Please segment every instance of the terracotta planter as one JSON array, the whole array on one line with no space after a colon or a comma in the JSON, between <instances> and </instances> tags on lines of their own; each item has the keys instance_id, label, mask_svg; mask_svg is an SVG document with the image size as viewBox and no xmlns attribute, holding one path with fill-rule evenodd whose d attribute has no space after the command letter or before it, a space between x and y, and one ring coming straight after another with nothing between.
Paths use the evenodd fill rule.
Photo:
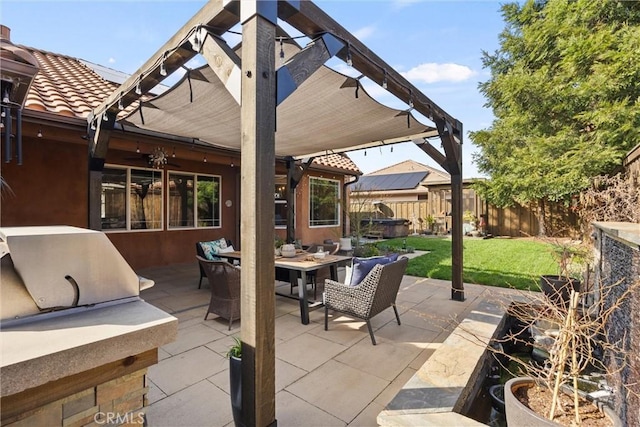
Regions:
<instances>
[{"instance_id":1,"label":"terracotta planter","mask_svg":"<svg viewBox=\"0 0 640 427\"><path fill-rule=\"evenodd\" d=\"M556 427L561 425L540 415L521 403L515 395L518 389L523 388L530 388L535 386L535 381L529 377L516 377L506 382L504 389L504 396L507 426L514 426L541 427ZM610 420L613 427L622 427L622 422L612 409L607 406L600 406L599 408Z\"/></svg>"},{"instance_id":2,"label":"terracotta planter","mask_svg":"<svg viewBox=\"0 0 640 427\"><path fill-rule=\"evenodd\" d=\"M230 394L231 402L234 424L237 426L243 426L242 421L242 359L232 356L229 358L230 362Z\"/></svg>"}]
</instances>

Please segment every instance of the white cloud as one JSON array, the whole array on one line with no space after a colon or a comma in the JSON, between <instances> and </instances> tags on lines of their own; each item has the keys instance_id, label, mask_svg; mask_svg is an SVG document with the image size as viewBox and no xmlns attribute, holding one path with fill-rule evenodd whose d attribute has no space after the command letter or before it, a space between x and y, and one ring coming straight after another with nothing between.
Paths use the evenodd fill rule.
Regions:
<instances>
[{"instance_id":1,"label":"white cloud","mask_svg":"<svg viewBox=\"0 0 640 427\"><path fill-rule=\"evenodd\" d=\"M375 26L367 26L356 30L353 34L354 36L361 41L363 41L370 37L371 35L375 33L376 29Z\"/></svg>"},{"instance_id":2,"label":"white cloud","mask_svg":"<svg viewBox=\"0 0 640 427\"><path fill-rule=\"evenodd\" d=\"M452 63L445 63L441 64L435 63L423 63L411 69L406 72L402 73L408 80L415 81L421 81L427 83L433 83L445 81L450 82L459 82L467 80L476 74L476 72L466 66Z\"/></svg>"},{"instance_id":3,"label":"white cloud","mask_svg":"<svg viewBox=\"0 0 640 427\"><path fill-rule=\"evenodd\" d=\"M116 63L116 59L112 57L111 56L108 60L108 63L112 64Z\"/></svg>"}]
</instances>

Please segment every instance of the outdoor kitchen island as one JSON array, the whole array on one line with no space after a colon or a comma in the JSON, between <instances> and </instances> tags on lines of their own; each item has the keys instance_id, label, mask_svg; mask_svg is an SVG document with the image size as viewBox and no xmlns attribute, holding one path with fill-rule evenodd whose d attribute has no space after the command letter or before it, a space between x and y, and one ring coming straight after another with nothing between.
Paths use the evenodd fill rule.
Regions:
<instances>
[{"instance_id":1,"label":"outdoor kitchen island","mask_svg":"<svg viewBox=\"0 0 640 427\"><path fill-rule=\"evenodd\" d=\"M158 362L158 347L176 339L178 319L139 299L140 286L151 286L152 282L139 278L103 233L74 227L73 226L0 228L1 288L0 368L1 388L2 425L60 425L71 426L95 423L143 425L147 391L146 378L147 368Z\"/></svg>"}]
</instances>

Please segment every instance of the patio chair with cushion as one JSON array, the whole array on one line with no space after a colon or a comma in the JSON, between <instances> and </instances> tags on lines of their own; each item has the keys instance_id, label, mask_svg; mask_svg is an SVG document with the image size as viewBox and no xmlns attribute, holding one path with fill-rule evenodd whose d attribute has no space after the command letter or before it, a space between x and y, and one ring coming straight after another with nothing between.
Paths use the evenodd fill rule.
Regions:
<instances>
[{"instance_id":1,"label":"patio chair with cushion","mask_svg":"<svg viewBox=\"0 0 640 427\"><path fill-rule=\"evenodd\" d=\"M229 263L223 260L208 260L202 257L197 256L200 265L203 269L208 279L211 290L211 294L210 303L205 316L204 320L207 320L208 314L213 313L229 321L229 331L234 320L240 318L240 268Z\"/></svg>"},{"instance_id":2,"label":"patio chair with cushion","mask_svg":"<svg viewBox=\"0 0 640 427\"><path fill-rule=\"evenodd\" d=\"M201 257L205 259L212 260L217 260L221 258L215 256L222 251L227 250L233 251L234 249L230 240L224 238L220 238L220 239L209 241L196 242L196 257ZM198 289L201 289L202 279L206 276L204 268L200 264L200 276Z\"/></svg>"},{"instance_id":3,"label":"patio chair with cushion","mask_svg":"<svg viewBox=\"0 0 640 427\"><path fill-rule=\"evenodd\" d=\"M325 279L325 288L323 296L325 308L325 330L328 330L328 311L333 310L360 319L365 320L373 346L376 342L370 320L372 318L389 307L393 308L398 325L401 324L396 305L396 299L399 288L408 263L408 258L402 257L394 261L384 264L376 263L367 274L359 283L352 285L348 282L344 284L329 279Z\"/></svg>"}]
</instances>

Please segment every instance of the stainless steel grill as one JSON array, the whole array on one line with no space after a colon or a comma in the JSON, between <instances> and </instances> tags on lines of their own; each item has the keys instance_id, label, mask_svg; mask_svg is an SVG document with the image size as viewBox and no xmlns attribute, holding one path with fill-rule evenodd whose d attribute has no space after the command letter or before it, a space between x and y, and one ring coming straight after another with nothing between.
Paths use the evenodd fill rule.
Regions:
<instances>
[{"instance_id":1,"label":"stainless steel grill","mask_svg":"<svg viewBox=\"0 0 640 427\"><path fill-rule=\"evenodd\" d=\"M139 298L141 280L113 245L104 233L70 226L44 226L40 227L10 227L0 228L0 254L2 258L0 286L1 290L0 319L4 324L36 318L40 319L48 313L53 313L85 310L101 306L125 302ZM145 280L145 286L153 285Z\"/></svg>"}]
</instances>

